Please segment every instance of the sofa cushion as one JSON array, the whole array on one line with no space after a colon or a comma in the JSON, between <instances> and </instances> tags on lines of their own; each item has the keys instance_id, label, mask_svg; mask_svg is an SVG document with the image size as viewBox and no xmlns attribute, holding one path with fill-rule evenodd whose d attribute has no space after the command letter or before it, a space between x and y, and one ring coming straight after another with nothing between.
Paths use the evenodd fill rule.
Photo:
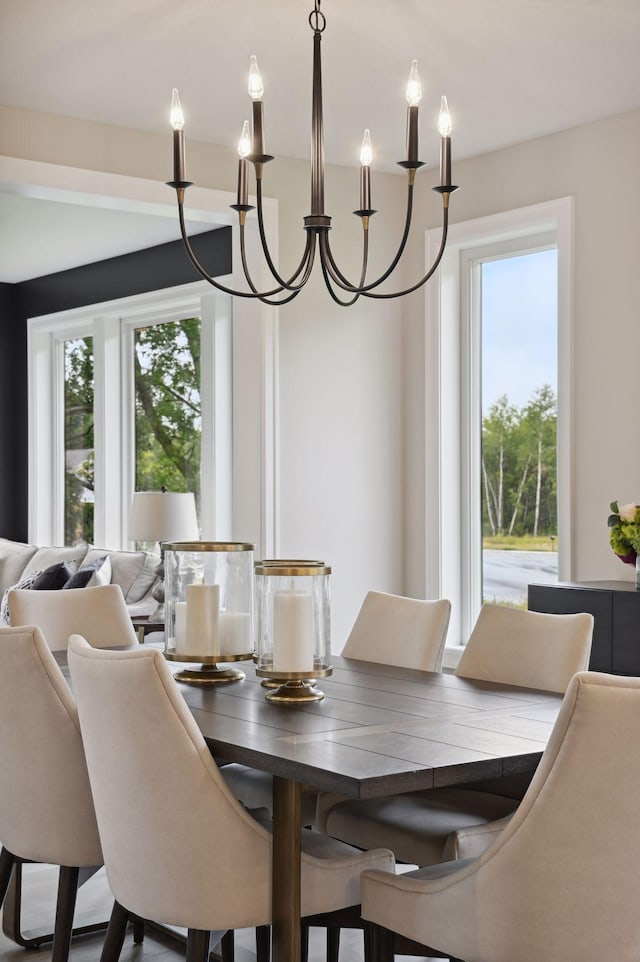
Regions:
<instances>
[{"instance_id":1,"label":"sofa cushion","mask_svg":"<svg viewBox=\"0 0 640 962\"><path fill-rule=\"evenodd\" d=\"M61 590L71 577L76 573L77 565L75 561L67 562L61 561L50 566L38 575L32 587L35 590Z\"/></svg>"},{"instance_id":2,"label":"sofa cushion","mask_svg":"<svg viewBox=\"0 0 640 962\"><path fill-rule=\"evenodd\" d=\"M23 589L25 590L32 589L34 584L40 573L39 571L34 571L29 574L24 576L15 584L7 587L3 594L0 606L0 624L7 626L11 625L8 602L8 596L10 591L14 589Z\"/></svg>"},{"instance_id":3,"label":"sofa cushion","mask_svg":"<svg viewBox=\"0 0 640 962\"><path fill-rule=\"evenodd\" d=\"M159 557L144 551L110 551L111 570L111 584L120 584L126 604L133 604L140 601L149 591L157 579L155 569L159 562ZM88 562L104 554L104 549L92 547L88 552L85 561Z\"/></svg>"},{"instance_id":4,"label":"sofa cushion","mask_svg":"<svg viewBox=\"0 0 640 962\"><path fill-rule=\"evenodd\" d=\"M38 550L37 546L0 538L0 592L13 585L20 579L28 563Z\"/></svg>"},{"instance_id":5,"label":"sofa cushion","mask_svg":"<svg viewBox=\"0 0 640 962\"><path fill-rule=\"evenodd\" d=\"M85 563L72 575L63 587L65 589L71 589L102 586L109 584L111 577L111 566L109 555L105 554Z\"/></svg>"},{"instance_id":6,"label":"sofa cushion","mask_svg":"<svg viewBox=\"0 0 640 962\"><path fill-rule=\"evenodd\" d=\"M53 564L60 562L69 562L73 561L80 565L83 561L87 552L87 544L82 544L77 546L65 547L40 547L29 561L24 570L24 574L27 575L33 570L43 571Z\"/></svg>"}]
</instances>

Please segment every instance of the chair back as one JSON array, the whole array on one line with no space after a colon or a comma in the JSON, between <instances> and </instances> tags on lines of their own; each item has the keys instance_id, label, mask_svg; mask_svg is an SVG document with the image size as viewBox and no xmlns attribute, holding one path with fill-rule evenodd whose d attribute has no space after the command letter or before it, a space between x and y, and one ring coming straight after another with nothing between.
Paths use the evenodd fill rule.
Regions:
<instances>
[{"instance_id":1,"label":"chair back","mask_svg":"<svg viewBox=\"0 0 640 962\"><path fill-rule=\"evenodd\" d=\"M430 671L440 671L451 609L451 603L445 599L432 601L409 598L376 591L368 591L350 634L341 653L345 657L408 668L413 668Z\"/></svg>"},{"instance_id":2,"label":"chair back","mask_svg":"<svg viewBox=\"0 0 640 962\"><path fill-rule=\"evenodd\" d=\"M52 651L66 651L70 634L81 633L94 647L101 648L137 645L137 638L119 585L111 584L102 586L64 590L11 590L8 596L9 613L12 625L37 625L43 633Z\"/></svg>"},{"instance_id":3,"label":"chair back","mask_svg":"<svg viewBox=\"0 0 640 962\"><path fill-rule=\"evenodd\" d=\"M616 962L636 962L640 943L640 872L640 832L638 828L638 800L640 796L640 679L584 672L572 678L545 753L526 795L509 823L483 855L459 871L423 909L429 913L423 922L433 945L448 945L445 919L469 920L468 926L463 923L454 949L460 957L490 959L494 962L537 962L541 959L568 959L594 962L615 957Z\"/></svg>"},{"instance_id":4,"label":"chair back","mask_svg":"<svg viewBox=\"0 0 640 962\"><path fill-rule=\"evenodd\" d=\"M189 928L224 929L269 923L271 907L271 836L244 809L227 787L160 651L143 646L124 652L94 648L76 634L70 639L68 657L78 708L108 880L118 902L141 917Z\"/></svg>"},{"instance_id":5,"label":"chair back","mask_svg":"<svg viewBox=\"0 0 640 962\"><path fill-rule=\"evenodd\" d=\"M563 693L574 673L588 668L592 639L594 617L586 613L564 615L541 613L485 603L481 610L472 633L456 669L456 674L463 677Z\"/></svg>"},{"instance_id":6,"label":"chair back","mask_svg":"<svg viewBox=\"0 0 640 962\"><path fill-rule=\"evenodd\" d=\"M20 858L52 864L83 867L102 865L102 857L75 702L68 686L40 630L35 626L0 628L0 838L7 849Z\"/></svg>"}]
</instances>

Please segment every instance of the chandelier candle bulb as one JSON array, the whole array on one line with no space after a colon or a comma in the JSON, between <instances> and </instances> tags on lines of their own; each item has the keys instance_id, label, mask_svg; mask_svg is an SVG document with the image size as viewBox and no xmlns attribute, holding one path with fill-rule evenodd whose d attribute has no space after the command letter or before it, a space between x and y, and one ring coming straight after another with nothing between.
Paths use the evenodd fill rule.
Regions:
<instances>
[{"instance_id":1,"label":"chandelier candle bulb","mask_svg":"<svg viewBox=\"0 0 640 962\"><path fill-rule=\"evenodd\" d=\"M311 592L294 591L276 591L273 598L273 671L278 672L313 672L314 639L313 634L313 600Z\"/></svg>"},{"instance_id":2,"label":"chandelier candle bulb","mask_svg":"<svg viewBox=\"0 0 640 962\"><path fill-rule=\"evenodd\" d=\"M192 584L187 586L185 653L193 655L217 655L219 651L219 606L220 590L219 585Z\"/></svg>"},{"instance_id":3,"label":"chandelier candle bulb","mask_svg":"<svg viewBox=\"0 0 640 962\"><path fill-rule=\"evenodd\" d=\"M248 88L249 94L253 102L252 107L252 154L254 157L264 155L263 110L263 103L262 99L264 92L264 88L257 62L256 57L251 55Z\"/></svg>"}]
</instances>

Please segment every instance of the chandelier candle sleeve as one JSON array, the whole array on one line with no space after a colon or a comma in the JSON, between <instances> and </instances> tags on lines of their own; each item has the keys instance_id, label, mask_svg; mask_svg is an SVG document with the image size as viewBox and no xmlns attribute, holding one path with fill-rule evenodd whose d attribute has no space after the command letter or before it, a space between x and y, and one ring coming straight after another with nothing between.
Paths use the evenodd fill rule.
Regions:
<instances>
[{"instance_id":1,"label":"chandelier candle sleeve","mask_svg":"<svg viewBox=\"0 0 640 962\"><path fill-rule=\"evenodd\" d=\"M173 148L174 170L174 182L181 183L186 180L185 173L184 121L184 117L179 97L178 90L174 88L172 94L171 115L170 113L171 124L173 128Z\"/></svg>"},{"instance_id":2,"label":"chandelier candle sleeve","mask_svg":"<svg viewBox=\"0 0 640 962\"><path fill-rule=\"evenodd\" d=\"M361 164L360 171L360 210L367 211L371 209L370 165L372 160L372 148L369 128L365 129L361 148L360 157Z\"/></svg>"},{"instance_id":3,"label":"chandelier candle sleeve","mask_svg":"<svg viewBox=\"0 0 640 962\"><path fill-rule=\"evenodd\" d=\"M238 171L237 206L248 206L248 175L247 162L246 158L249 154L251 150L251 144L248 121L245 120L243 126L238 146L239 162Z\"/></svg>"},{"instance_id":4,"label":"chandelier candle sleeve","mask_svg":"<svg viewBox=\"0 0 640 962\"><path fill-rule=\"evenodd\" d=\"M452 126L446 96L441 97L441 105L438 128L441 135L440 178L441 186L451 186L451 136Z\"/></svg>"},{"instance_id":5,"label":"chandelier candle sleeve","mask_svg":"<svg viewBox=\"0 0 640 962\"><path fill-rule=\"evenodd\" d=\"M418 112L422 94L421 82L419 77L417 60L413 60L411 66L406 92L407 107L407 142L406 147L407 163L418 163Z\"/></svg>"}]
</instances>

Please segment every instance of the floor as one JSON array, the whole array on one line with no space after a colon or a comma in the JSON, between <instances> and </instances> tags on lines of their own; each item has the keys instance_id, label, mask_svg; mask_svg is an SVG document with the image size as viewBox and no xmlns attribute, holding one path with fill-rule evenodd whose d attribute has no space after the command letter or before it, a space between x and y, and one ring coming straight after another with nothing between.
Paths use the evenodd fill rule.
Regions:
<instances>
[{"instance_id":1,"label":"floor","mask_svg":"<svg viewBox=\"0 0 640 962\"><path fill-rule=\"evenodd\" d=\"M57 880L57 870L49 866L31 865L24 867L23 896L23 929L32 929L51 924L54 915ZM178 941L153 931L146 934L143 945L134 945L132 935L127 935L120 962L181 962L185 957L184 948ZM113 903L103 870L80 890L76 918L108 918ZM0 962L47 962L51 953L50 944L38 949L26 950L16 945L0 931ZM76 939L72 944L69 962L98 962L102 946L103 934ZM340 962L363 962L362 932L344 931L341 937ZM235 942L235 962L255 962L255 943L253 930L246 929L237 931ZM319 930L313 929L310 936L309 962L325 962L324 934Z\"/></svg>"}]
</instances>

